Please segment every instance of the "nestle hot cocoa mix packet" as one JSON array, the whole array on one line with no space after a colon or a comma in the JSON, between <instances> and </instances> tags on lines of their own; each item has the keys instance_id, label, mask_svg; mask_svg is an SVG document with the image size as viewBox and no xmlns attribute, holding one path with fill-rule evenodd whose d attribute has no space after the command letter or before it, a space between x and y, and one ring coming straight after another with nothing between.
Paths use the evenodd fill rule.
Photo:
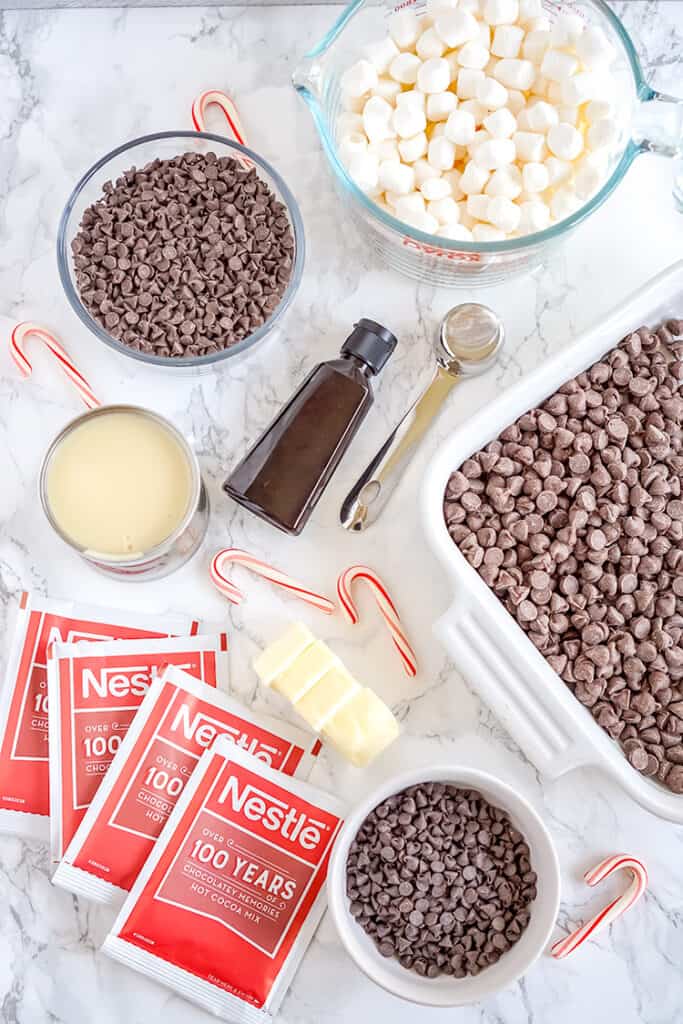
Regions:
<instances>
[{"instance_id":1,"label":"nestle hot cocoa mix packet","mask_svg":"<svg viewBox=\"0 0 683 1024\"><path fill-rule=\"evenodd\" d=\"M215 637L206 636L107 642L54 644L48 664L48 691L51 710L49 724L50 832L53 860L61 859L95 794L153 680L161 675L168 665L176 665L212 686L227 686L227 636L222 634Z\"/></svg>"},{"instance_id":2,"label":"nestle hot cocoa mix packet","mask_svg":"<svg viewBox=\"0 0 683 1024\"><path fill-rule=\"evenodd\" d=\"M341 824L342 805L335 797L272 769L222 736L201 757L104 944L104 952L162 983L228 1022L260 1024L277 1010L325 907L324 887L330 854Z\"/></svg>"},{"instance_id":3,"label":"nestle hot cocoa mix packet","mask_svg":"<svg viewBox=\"0 0 683 1024\"><path fill-rule=\"evenodd\" d=\"M106 903L122 902L137 877L202 754L220 734L268 766L289 775L307 778L321 745L317 737L294 726L254 712L176 667L171 667L151 685L52 881L75 893Z\"/></svg>"},{"instance_id":4,"label":"nestle hot cocoa mix packet","mask_svg":"<svg viewBox=\"0 0 683 1024\"><path fill-rule=\"evenodd\" d=\"M48 711L47 676L48 648L52 642L95 641L117 638L163 637L175 634L196 634L200 624L186 615L147 615L124 610L111 610L23 593L9 655L4 687L0 696L0 831L44 839L49 838Z\"/></svg>"}]
</instances>

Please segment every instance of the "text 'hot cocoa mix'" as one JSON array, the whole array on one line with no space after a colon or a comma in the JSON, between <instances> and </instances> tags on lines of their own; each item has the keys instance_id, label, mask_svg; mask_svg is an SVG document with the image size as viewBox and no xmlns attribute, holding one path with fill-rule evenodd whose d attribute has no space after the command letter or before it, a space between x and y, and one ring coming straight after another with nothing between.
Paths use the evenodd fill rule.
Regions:
<instances>
[{"instance_id":1,"label":"text 'hot cocoa mix'","mask_svg":"<svg viewBox=\"0 0 683 1024\"><path fill-rule=\"evenodd\" d=\"M642 326L587 370L564 384L540 406L524 414L482 450L474 454L449 478L443 510L453 540L558 674L609 735L619 741L632 767L658 779L675 793L683 793L683 499L681 483L683 476L683 341L683 320L670 320L654 331Z\"/></svg>"},{"instance_id":2,"label":"text 'hot cocoa mix'","mask_svg":"<svg viewBox=\"0 0 683 1024\"><path fill-rule=\"evenodd\" d=\"M438 782L415 785L382 801L364 820L350 848L347 863L347 889L351 914L371 937L384 957L396 957L401 965L431 979L445 973L460 978L476 974L495 962L518 941L530 919L529 905L536 897L536 875L531 866L529 846L503 810L488 803L479 792Z\"/></svg>"},{"instance_id":3,"label":"text 'hot cocoa mix'","mask_svg":"<svg viewBox=\"0 0 683 1024\"><path fill-rule=\"evenodd\" d=\"M103 187L104 196L84 212L79 232L71 244L79 293L87 310L115 339L138 351L163 357L194 357L212 354L235 345L262 325L278 306L290 278L295 243L286 209L253 167L246 170L237 160L210 153L187 153L169 160L154 160L139 170L134 167Z\"/></svg>"}]
</instances>

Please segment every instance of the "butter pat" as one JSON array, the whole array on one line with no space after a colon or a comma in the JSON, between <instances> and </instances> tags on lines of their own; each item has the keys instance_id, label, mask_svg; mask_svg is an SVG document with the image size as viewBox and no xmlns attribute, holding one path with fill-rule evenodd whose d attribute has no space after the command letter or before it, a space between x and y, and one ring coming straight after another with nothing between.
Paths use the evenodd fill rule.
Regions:
<instances>
[{"instance_id":1,"label":"butter pat","mask_svg":"<svg viewBox=\"0 0 683 1024\"><path fill-rule=\"evenodd\" d=\"M316 640L295 657L288 668L274 679L271 684L272 688L284 696L300 710L299 704L302 699L335 664L337 660L323 641Z\"/></svg>"},{"instance_id":2,"label":"butter pat","mask_svg":"<svg viewBox=\"0 0 683 1024\"><path fill-rule=\"evenodd\" d=\"M301 653L309 646L315 642L315 638L305 625L298 623L293 623L281 637L266 648L253 662L253 667L262 682L266 685L270 686L274 679L288 668Z\"/></svg>"},{"instance_id":3,"label":"butter pat","mask_svg":"<svg viewBox=\"0 0 683 1024\"><path fill-rule=\"evenodd\" d=\"M358 767L364 767L396 739L399 734L398 723L388 706L369 688L364 688L355 696L338 710L323 729L323 736L336 747L339 752Z\"/></svg>"},{"instance_id":4,"label":"butter pat","mask_svg":"<svg viewBox=\"0 0 683 1024\"><path fill-rule=\"evenodd\" d=\"M330 668L295 704L296 710L315 731L321 731L330 719L350 700L361 690L360 685L341 664Z\"/></svg>"}]
</instances>

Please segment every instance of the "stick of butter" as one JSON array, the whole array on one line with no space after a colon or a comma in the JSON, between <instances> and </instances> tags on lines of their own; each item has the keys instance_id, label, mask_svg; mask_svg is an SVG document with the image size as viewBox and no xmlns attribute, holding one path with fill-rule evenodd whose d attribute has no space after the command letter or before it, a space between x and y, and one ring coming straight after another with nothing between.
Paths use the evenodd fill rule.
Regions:
<instances>
[{"instance_id":1,"label":"stick of butter","mask_svg":"<svg viewBox=\"0 0 683 1024\"><path fill-rule=\"evenodd\" d=\"M361 687L324 642L317 640L304 625L296 623L255 659L253 666L262 681L290 700L296 710L314 730L318 731L354 764L361 767L367 764L391 743L399 734L398 724L390 709L371 689Z\"/></svg>"}]
</instances>

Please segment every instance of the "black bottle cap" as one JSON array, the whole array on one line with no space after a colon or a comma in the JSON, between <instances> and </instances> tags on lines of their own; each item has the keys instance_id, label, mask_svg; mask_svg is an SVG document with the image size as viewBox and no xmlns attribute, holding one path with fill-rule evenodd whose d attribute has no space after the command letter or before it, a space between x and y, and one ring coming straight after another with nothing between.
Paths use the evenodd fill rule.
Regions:
<instances>
[{"instance_id":1,"label":"black bottle cap","mask_svg":"<svg viewBox=\"0 0 683 1024\"><path fill-rule=\"evenodd\" d=\"M379 373L393 352L397 344L397 339L388 329L373 320L362 318L354 325L354 329L342 346L341 352L355 356L367 365L375 375Z\"/></svg>"}]
</instances>

